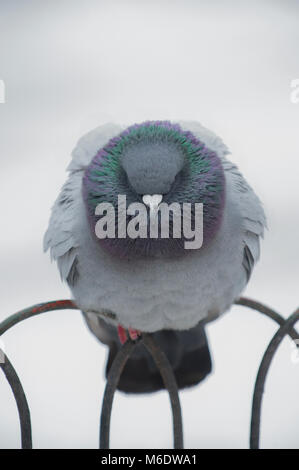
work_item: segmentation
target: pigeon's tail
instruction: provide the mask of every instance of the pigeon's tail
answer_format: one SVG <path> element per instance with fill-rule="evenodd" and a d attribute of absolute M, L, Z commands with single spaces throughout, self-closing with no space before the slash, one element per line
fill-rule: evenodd
<path fill-rule="evenodd" d="M 211 371 L 211 360 L 207 338 L 205 332 L 203 323 L 199 323 L 197 326 L 189 330 L 182 331 L 166 330 L 159 331 L 152 334 L 155 341 L 165 353 L 172 367 L 179 389 L 196 385 L 206 377 Z M 140 341 L 137 345 L 125 366 L 123 371 L 117 389 L 127 393 L 151 393 L 165 388 L 160 374 L 150 354 Z M 98 317 L 94 318 L 92 322 L 89 315 L 85 315 L 86 320 L 89 327 L 96 336 L 103 342 L 109 346 L 109 353 L 106 368 L 106 377 L 117 353 L 121 347 L 117 334 L 116 328 L 108 324 Z"/>

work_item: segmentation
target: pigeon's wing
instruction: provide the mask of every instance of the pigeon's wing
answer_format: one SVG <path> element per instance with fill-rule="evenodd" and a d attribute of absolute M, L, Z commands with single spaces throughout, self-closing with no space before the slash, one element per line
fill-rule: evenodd
<path fill-rule="evenodd" d="M 206 128 L 196 121 L 179 121 L 179 124 L 184 131 L 190 131 L 196 137 L 204 143 L 210 149 L 217 153 L 218 156 L 222 158 L 224 156 L 230 153 L 229 150 L 220 137 L 218 136 L 212 131 Z"/>
<path fill-rule="evenodd" d="M 235 200 L 243 219 L 243 226 L 244 230 L 243 239 L 244 247 L 243 260 L 242 264 L 246 272 L 247 280 L 249 280 L 253 267 L 259 258 L 260 254 L 260 237 L 263 237 L 266 224 L 266 217 L 261 202 L 250 186 L 243 177 L 236 166 L 224 157 L 222 157 L 222 161 L 226 176 L 230 183 L 234 191 L 235 196 Z"/>
<path fill-rule="evenodd" d="M 64 185 L 52 209 L 49 225 L 44 237 L 44 251 L 50 250 L 51 259 L 57 261 L 62 280 L 67 280 L 70 285 L 74 284 L 78 273 L 76 268 L 77 262 L 76 250 L 78 246 L 73 228 L 76 215 L 76 198 L 78 194 L 79 180 L 79 174 L 71 173 L 67 181 Z"/>
<path fill-rule="evenodd" d="M 49 225 L 44 237 L 44 251 L 50 250 L 51 259 L 56 260 L 59 268 L 62 279 L 67 281 L 70 285 L 74 285 L 78 276 L 77 263 L 77 251 L 78 245 L 74 228 L 74 224 L 78 213 L 81 194 L 82 177 L 85 169 L 96 154 L 98 150 L 104 146 L 110 139 L 119 134 L 123 130 L 120 126 L 113 124 L 106 124 L 95 129 L 85 135 L 78 141 L 77 145 L 72 153 L 72 160 L 68 168 L 69 176 L 60 193 L 52 209 Z"/>
<path fill-rule="evenodd" d="M 243 218 L 244 233 L 243 238 L 244 245 L 243 266 L 246 272 L 247 280 L 249 280 L 253 267 L 260 255 L 260 237 L 263 237 L 266 220 L 263 208 L 260 201 L 252 189 L 239 171 L 236 165 L 227 160 L 226 156 L 230 153 L 228 149 L 219 137 L 213 132 L 203 126 L 199 123 L 194 121 L 181 121 L 180 124 L 183 129 L 191 131 L 195 136 L 204 142 L 207 147 L 216 152 L 221 159 L 225 173 L 227 182 L 234 192 L 235 197 L 234 199 Z"/>

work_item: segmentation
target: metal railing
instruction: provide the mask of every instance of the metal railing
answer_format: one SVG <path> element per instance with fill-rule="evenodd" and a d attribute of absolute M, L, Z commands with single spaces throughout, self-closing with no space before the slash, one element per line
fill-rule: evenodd
<path fill-rule="evenodd" d="M 103 399 L 100 424 L 100 448 L 109 449 L 110 421 L 114 395 L 122 372 L 128 359 L 139 341 L 142 341 L 144 345 L 152 356 L 164 382 L 165 387 L 169 394 L 172 411 L 174 449 L 183 449 L 183 432 L 181 411 L 178 388 L 172 368 L 166 356 L 156 343 L 152 335 L 144 332 L 137 341 L 128 340 L 122 347 L 115 358 L 109 372 Z M 259 367 L 255 383 L 252 404 L 250 436 L 250 449 L 259 449 L 262 400 L 266 378 L 273 358 L 284 337 L 288 335 L 294 340 L 297 347 L 299 347 L 298 334 L 294 327 L 295 323 L 299 320 L 299 308 L 286 319 L 272 309 L 256 301 L 246 298 L 241 298 L 234 303 L 251 308 L 267 316 L 277 323 L 279 327 L 269 343 Z M 20 380 L 13 366 L 4 352 L 0 349 L 1 358 L 0 365 L 11 388 L 16 401 L 19 417 L 21 433 L 21 445 L 23 449 L 32 449 L 32 437 L 30 412 L 27 400 Z M 9 329 L 18 323 L 33 316 L 49 311 L 65 309 L 77 309 L 76 305 L 70 300 L 59 300 L 39 304 L 25 309 L 9 317 L 0 323 L 0 337 Z"/>

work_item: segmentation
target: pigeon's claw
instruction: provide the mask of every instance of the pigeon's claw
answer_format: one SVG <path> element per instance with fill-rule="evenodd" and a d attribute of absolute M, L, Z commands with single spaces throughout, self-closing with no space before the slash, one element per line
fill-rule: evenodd
<path fill-rule="evenodd" d="M 132 340 L 137 340 L 140 335 L 141 335 L 141 332 L 140 331 L 135 329 L 129 328 L 128 331 L 129 331 L 129 335 Z"/>
<path fill-rule="evenodd" d="M 127 341 L 128 337 L 126 329 L 121 325 L 119 324 L 117 328 L 118 332 L 118 336 L 121 343 L 122 344 L 123 344 Z M 140 331 L 132 328 L 128 328 L 128 331 L 130 339 L 134 341 L 137 340 L 141 333 Z"/>
<path fill-rule="evenodd" d="M 127 339 L 127 333 L 123 326 L 122 326 L 119 324 L 117 328 L 118 332 L 118 336 L 121 343 L 122 344 L 123 344 L 127 341 L 128 337 Z"/>

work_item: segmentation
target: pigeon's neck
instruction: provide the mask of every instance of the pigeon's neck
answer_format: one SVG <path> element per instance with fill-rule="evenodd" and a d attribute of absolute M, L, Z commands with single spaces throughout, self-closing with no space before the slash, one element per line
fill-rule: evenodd
<path fill-rule="evenodd" d="M 115 210 L 115 237 L 108 237 L 104 239 L 97 239 L 99 243 L 113 255 L 121 257 L 176 256 L 186 254 L 188 250 L 184 248 L 183 230 L 180 238 L 146 237 L 131 238 L 126 231 L 125 236 L 119 237 L 118 225 L 119 221 L 118 195 L 126 195 L 126 209 L 132 203 L 144 203 L 143 195 L 162 194 L 165 204 L 177 203 L 182 209 L 184 202 L 193 206 L 197 203 L 203 204 L 203 246 L 209 244 L 219 229 L 221 223 L 225 199 L 225 181 L 223 168 L 219 156 L 208 148 L 189 131 L 183 131 L 179 125 L 164 121 L 149 121 L 144 123 L 133 125 L 111 140 L 99 150 L 87 168 L 83 180 L 83 195 L 91 230 L 94 235 L 100 212 L 96 209 L 100 203 L 110 204 Z M 127 227 L 133 215 L 126 215 L 124 223 Z M 169 233 L 173 233 L 172 226 Z M 151 177 L 156 174 L 157 178 Z"/>

